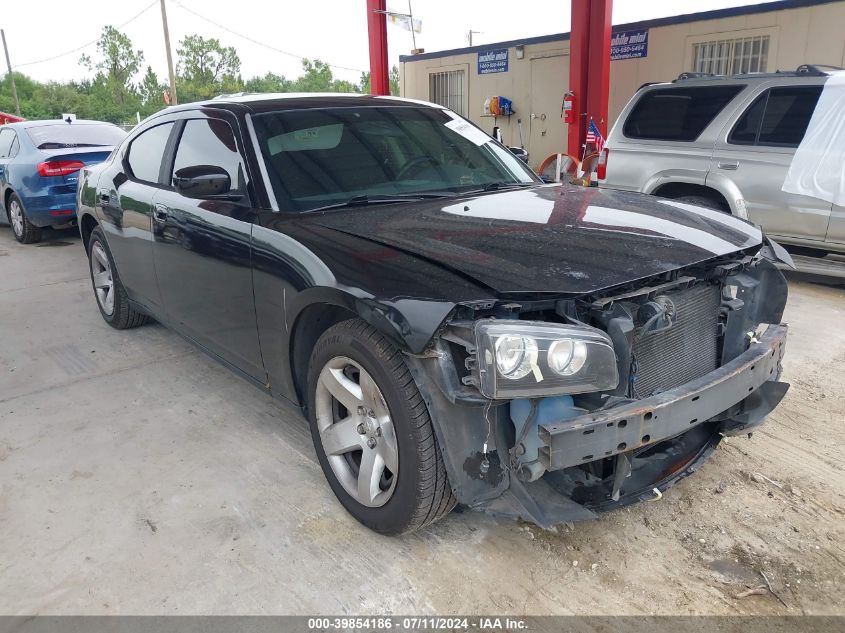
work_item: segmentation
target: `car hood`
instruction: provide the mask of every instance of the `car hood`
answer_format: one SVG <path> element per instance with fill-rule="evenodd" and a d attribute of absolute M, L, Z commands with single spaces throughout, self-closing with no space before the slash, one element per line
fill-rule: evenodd
<path fill-rule="evenodd" d="M 721 212 L 647 195 L 565 185 L 550 185 L 530 189 L 489 193 L 459 200 L 445 199 L 326 212 L 310 219 L 321 226 L 394 248 L 439 264 L 502 295 L 550 293 L 561 294 L 584 294 L 642 279 L 761 245 L 762 235 L 758 227 Z"/>

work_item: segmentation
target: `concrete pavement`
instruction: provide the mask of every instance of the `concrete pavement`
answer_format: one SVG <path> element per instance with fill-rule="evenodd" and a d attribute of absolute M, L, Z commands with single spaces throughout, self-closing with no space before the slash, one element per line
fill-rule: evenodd
<path fill-rule="evenodd" d="M 457 512 L 421 533 L 401 538 L 380 537 L 354 522 L 335 500 L 317 464 L 305 422 L 159 325 L 118 332 L 102 322 L 91 290 L 85 254 L 75 232 L 49 233 L 41 245 L 19 245 L 5 226 L 0 230 L 0 614 L 460 613 L 787 613 L 777 601 L 758 596 L 740 602 L 731 596 L 740 575 L 762 565 L 774 575 L 793 607 L 808 612 L 843 612 L 834 600 L 842 575 L 820 561 L 842 561 L 843 476 L 841 438 L 827 437 L 825 425 L 841 414 L 843 342 L 841 289 L 794 283 L 788 316 L 793 325 L 785 376 L 809 381 L 752 441 L 734 440 L 697 474 L 669 492 L 661 503 L 640 505 L 555 534 L 471 512 Z M 754 469 L 804 490 L 797 518 L 778 516 L 798 501 L 769 496 L 743 474 Z M 712 567 L 713 560 L 736 559 L 740 570 L 726 582 Z M 756 555 L 758 546 L 768 550 L 756 564 L 734 554 L 740 549 Z M 802 396 L 813 384 L 826 403 Z M 714 496 L 713 487 L 727 480 L 727 493 Z M 800 533 L 789 528 L 801 519 Z"/>

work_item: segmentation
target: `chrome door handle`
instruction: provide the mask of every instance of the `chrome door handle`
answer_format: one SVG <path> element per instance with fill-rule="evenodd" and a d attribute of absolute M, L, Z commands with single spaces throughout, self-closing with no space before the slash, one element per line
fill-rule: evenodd
<path fill-rule="evenodd" d="M 739 166 L 739 161 L 733 161 L 731 162 L 718 162 L 718 168 L 724 170 L 737 170 Z"/>
<path fill-rule="evenodd" d="M 166 222 L 168 215 L 168 208 L 166 205 L 159 203 L 155 204 L 153 215 L 156 221 L 162 223 Z"/>

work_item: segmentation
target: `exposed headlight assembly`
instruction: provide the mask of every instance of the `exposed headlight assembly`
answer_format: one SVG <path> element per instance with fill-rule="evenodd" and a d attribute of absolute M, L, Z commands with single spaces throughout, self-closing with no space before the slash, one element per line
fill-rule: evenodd
<path fill-rule="evenodd" d="M 485 319 L 475 323 L 480 392 L 488 398 L 507 398 L 584 393 L 611 390 L 619 384 L 615 353 L 610 338 L 603 332 L 595 328 L 585 326 L 563 325 L 525 321 Z"/>

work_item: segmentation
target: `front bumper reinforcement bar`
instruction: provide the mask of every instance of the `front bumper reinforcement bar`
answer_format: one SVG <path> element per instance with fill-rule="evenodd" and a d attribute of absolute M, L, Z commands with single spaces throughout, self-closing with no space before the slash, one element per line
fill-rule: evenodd
<path fill-rule="evenodd" d="M 780 361 L 784 354 L 787 325 L 768 325 L 764 334 L 743 353 L 723 366 L 684 385 L 638 401 L 554 423 L 540 425 L 539 434 L 545 445 L 540 450 L 540 459 L 548 470 L 557 470 L 597 460 L 644 447 L 678 435 L 721 414 L 745 399 L 768 381 L 776 381 L 779 375 Z"/>

